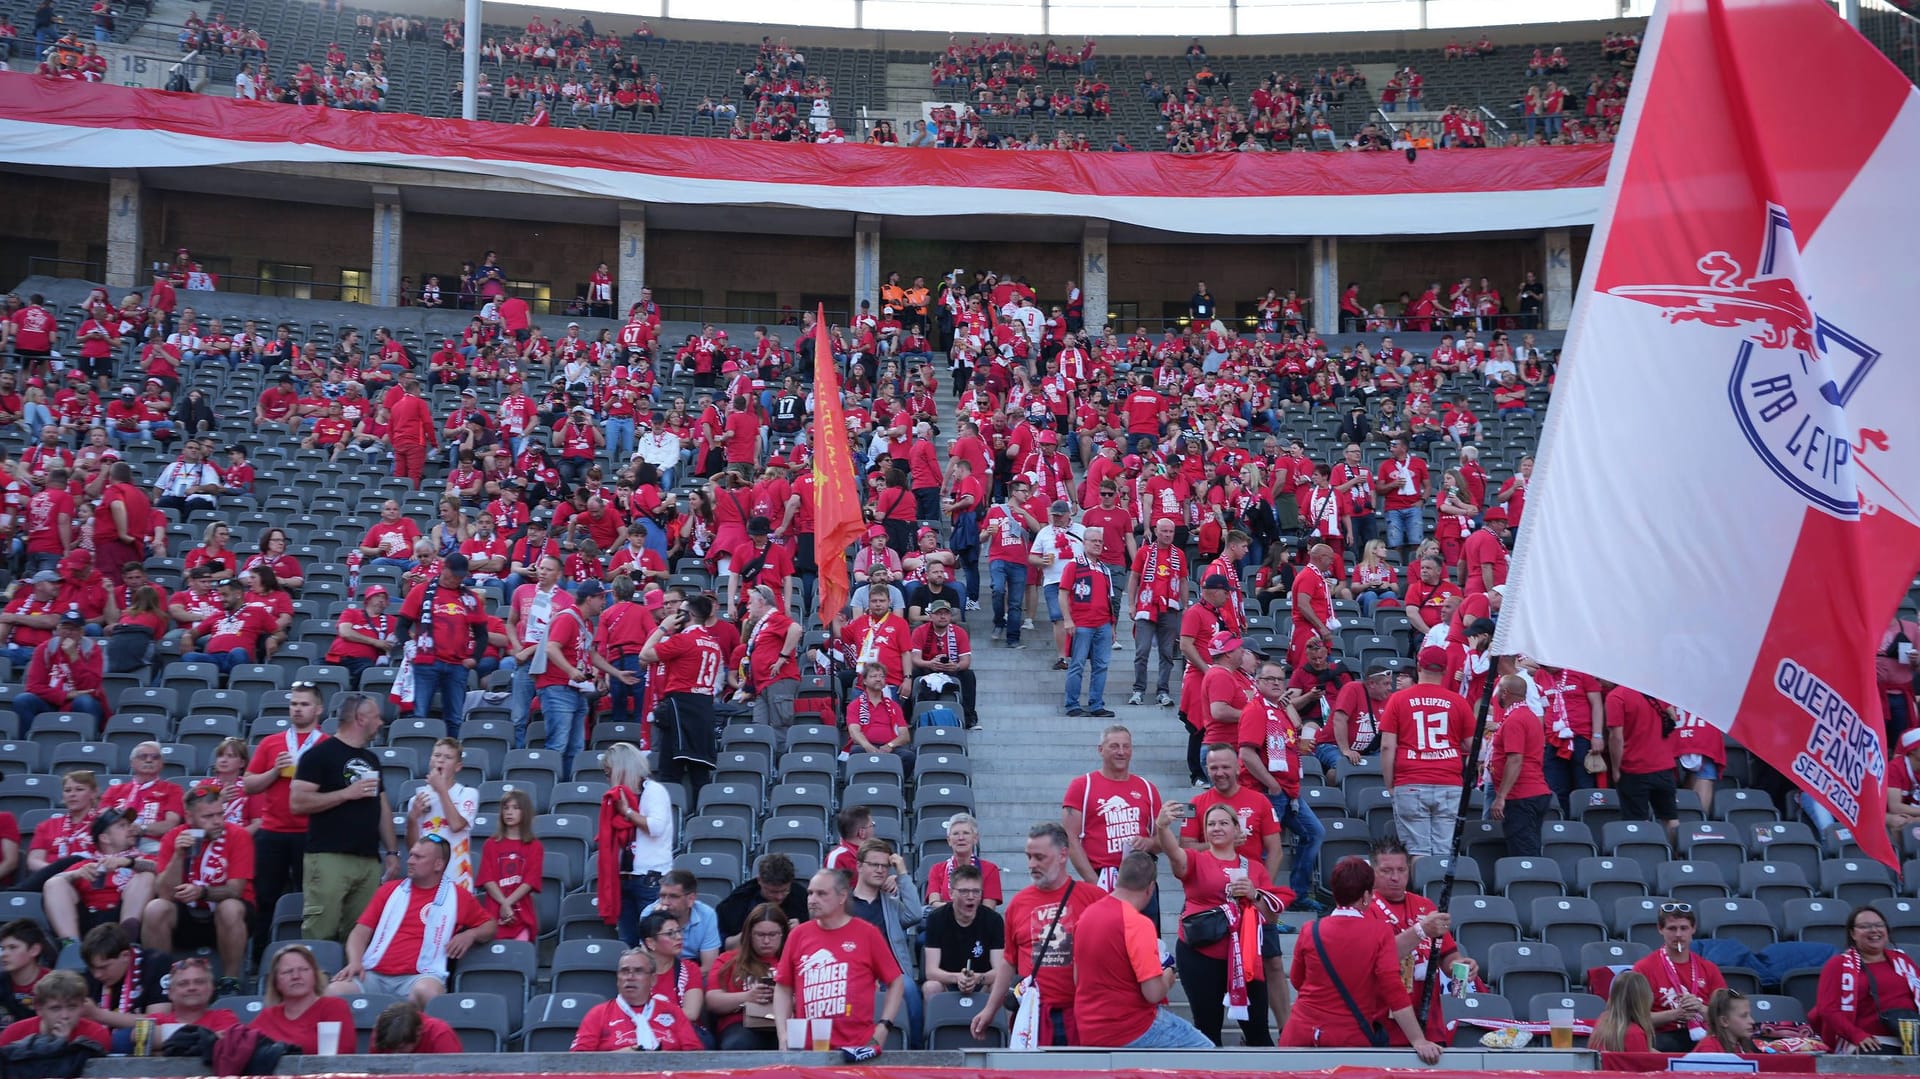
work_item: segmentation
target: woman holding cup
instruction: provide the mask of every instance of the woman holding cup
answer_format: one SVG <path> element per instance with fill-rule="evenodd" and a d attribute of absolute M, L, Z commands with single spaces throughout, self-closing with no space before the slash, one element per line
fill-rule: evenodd
<path fill-rule="evenodd" d="M 334 1055 L 345 1037 L 351 1042 L 355 1028 L 351 1006 L 344 998 L 324 996 L 328 978 L 311 950 L 304 945 L 290 944 L 276 952 L 268 968 L 270 972 L 265 995 L 266 1006 L 250 1025 L 268 1038 L 297 1046 L 302 1053 L 310 1055 Z"/>
<path fill-rule="evenodd" d="M 705 1002 L 713 1014 L 719 1050 L 778 1050 L 778 1037 L 774 1025 L 774 968 L 778 965 L 791 924 L 783 909 L 774 903 L 761 903 L 750 912 L 741 930 L 742 948 L 720 955 L 708 979 Z"/>

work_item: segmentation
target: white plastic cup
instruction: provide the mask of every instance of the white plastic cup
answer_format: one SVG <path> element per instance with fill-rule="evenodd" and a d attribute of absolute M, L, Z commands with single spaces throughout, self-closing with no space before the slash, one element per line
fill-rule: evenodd
<path fill-rule="evenodd" d="M 812 1019 L 811 1023 L 812 1039 L 812 1049 L 817 1052 L 831 1051 L 832 1019 Z"/>
<path fill-rule="evenodd" d="M 1548 1017 L 1550 1030 L 1550 1047 L 1557 1049 L 1572 1049 L 1574 1014 L 1573 1009 L 1563 1008 L 1549 1009 Z"/>
<path fill-rule="evenodd" d="M 160 1023 L 158 1027 L 158 1035 L 162 1046 L 173 1036 L 171 1035 L 183 1028 L 185 1024 L 177 1023 Z"/>
<path fill-rule="evenodd" d="M 205 829 L 194 828 L 186 829 L 186 834 L 196 841 L 205 839 L 207 834 Z"/>
<path fill-rule="evenodd" d="M 316 1024 L 316 1038 L 317 1056 L 338 1056 L 342 1023 L 335 1021 L 323 1021 Z"/>
<path fill-rule="evenodd" d="M 787 1050 L 792 1051 L 806 1051 L 809 1047 L 809 1027 L 808 1020 L 801 1018 L 797 1019 L 789 1019 L 786 1024 L 787 1040 Z"/>

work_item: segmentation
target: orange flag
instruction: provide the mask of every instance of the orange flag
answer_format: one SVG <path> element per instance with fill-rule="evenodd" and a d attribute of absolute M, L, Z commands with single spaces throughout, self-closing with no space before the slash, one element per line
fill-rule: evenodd
<path fill-rule="evenodd" d="M 815 554 L 820 582 L 818 614 L 823 624 L 830 623 L 848 601 L 850 590 L 846 552 L 860 542 L 866 528 L 858 496 L 838 373 L 826 336 L 823 304 L 820 306 L 813 345 L 815 406 L 812 435 L 812 454 L 815 489 Z"/>

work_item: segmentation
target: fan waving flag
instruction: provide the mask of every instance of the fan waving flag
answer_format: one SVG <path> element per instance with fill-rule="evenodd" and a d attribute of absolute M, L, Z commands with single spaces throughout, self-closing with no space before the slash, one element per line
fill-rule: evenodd
<path fill-rule="evenodd" d="M 1812 794 L 1873 858 L 1896 865 L 1886 828 L 1884 708 L 1874 674 L 1874 652 L 1920 560 L 1920 435 L 1911 417 L 1920 387 L 1911 339 L 1911 254 L 1920 243 L 1910 184 L 1920 172 L 1920 92 L 1821 0 L 1671 0 L 1652 19 L 1608 182 L 1607 207 L 1587 260 L 1494 647 L 1581 670 L 1658 696 L 1721 727 Z"/>
<path fill-rule="evenodd" d="M 841 611 L 851 595 L 845 552 L 860 541 L 866 527 L 859 501 L 837 368 L 828 342 L 823 304 L 816 319 L 813 344 L 814 362 L 814 413 L 812 435 L 812 455 L 815 490 L 815 550 L 820 586 L 818 613 L 822 624 L 830 623 Z"/>

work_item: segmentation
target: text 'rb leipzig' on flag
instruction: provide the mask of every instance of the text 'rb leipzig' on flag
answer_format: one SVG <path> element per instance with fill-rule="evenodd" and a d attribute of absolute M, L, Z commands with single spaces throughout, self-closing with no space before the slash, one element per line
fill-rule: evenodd
<path fill-rule="evenodd" d="M 1886 828 L 1886 705 L 1875 680 L 1874 655 L 1920 560 L 1920 429 L 1912 420 L 1920 383 L 1910 336 L 1911 252 L 1920 246 L 1920 217 L 1911 212 L 1912 177 L 1920 174 L 1920 92 L 1822 0 L 1671 0 L 1654 15 L 1609 177 L 1607 211 L 1593 236 L 1494 648 L 1584 670 L 1664 699 L 1721 727 L 1810 793 L 1875 859 L 1896 864 Z"/>

